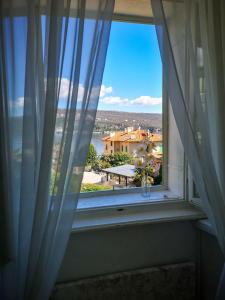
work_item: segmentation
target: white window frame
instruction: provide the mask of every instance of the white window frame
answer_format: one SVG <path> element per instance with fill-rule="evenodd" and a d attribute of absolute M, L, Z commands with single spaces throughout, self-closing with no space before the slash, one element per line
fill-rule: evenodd
<path fill-rule="evenodd" d="M 91 192 L 81 193 L 79 199 L 78 207 L 75 214 L 76 215 L 73 230 L 86 230 L 111 226 L 116 226 L 129 223 L 158 222 L 162 221 L 194 219 L 204 218 L 205 214 L 200 210 L 192 205 L 193 204 L 189 199 L 189 192 L 190 194 L 187 178 L 185 159 L 183 154 L 183 179 L 182 177 L 183 183 L 182 188 L 183 192 L 182 197 L 176 195 L 172 196 L 168 185 L 168 167 L 169 149 L 168 144 L 169 140 L 169 104 L 168 95 L 165 86 L 165 81 L 163 77 L 163 89 L 162 93 L 163 101 L 162 122 L 163 134 L 163 170 L 162 175 L 163 181 L 162 185 L 152 186 L 151 189 L 151 194 L 154 200 L 145 201 L 142 199 L 140 194 L 141 188 L 131 188 L 127 189 Z M 112 204 L 105 203 L 103 206 L 83 207 L 85 206 L 79 208 L 79 204 L 88 200 L 100 199 L 100 200 L 104 198 L 106 203 L 111 199 L 116 199 L 124 197 L 126 195 L 130 200 L 126 203 L 120 203 Z M 144 17 L 132 16 L 114 15 L 114 20 L 128 22 L 147 24 L 153 24 L 153 19 Z M 136 200 L 139 194 L 138 202 Z M 136 217 L 138 213 L 140 217 Z"/>
<path fill-rule="evenodd" d="M 162 85 L 162 123 L 163 145 L 163 154 L 162 175 L 162 184 L 153 186 L 150 188 L 151 192 L 165 191 L 165 193 L 168 189 L 168 113 L 169 115 L 168 106 L 168 97 L 165 86 L 165 81 L 163 78 Z M 140 193 L 140 192 L 142 188 L 140 187 L 133 187 L 135 188 L 131 188 L 116 190 L 97 191 L 93 192 L 84 192 L 80 193 L 80 195 L 79 199 L 94 197 L 98 196 L 99 197 L 108 195 L 109 196 L 123 194 L 127 194 Z M 124 147 L 122 145 L 123 149 L 124 151 Z"/>
<path fill-rule="evenodd" d="M 187 198 L 190 203 L 191 204 L 203 210 L 203 206 L 201 198 L 195 194 L 194 189 L 194 185 L 195 185 L 193 177 L 191 173 L 190 167 L 189 167 L 187 163 L 187 181 L 187 191 L 188 195 Z"/>

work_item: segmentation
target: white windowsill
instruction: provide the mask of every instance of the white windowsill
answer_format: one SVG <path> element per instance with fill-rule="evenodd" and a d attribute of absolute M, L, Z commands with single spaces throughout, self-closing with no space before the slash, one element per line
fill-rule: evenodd
<path fill-rule="evenodd" d="M 144 198 L 139 194 L 132 194 L 114 195 L 94 197 L 81 199 L 76 212 L 73 225 L 73 232 L 94 230 L 140 224 L 161 223 L 175 221 L 196 220 L 205 218 L 205 214 L 200 210 L 198 208 L 194 207 L 187 202 L 177 197 L 172 197 L 169 191 L 151 193 L 151 198 L 152 202 L 146 201 L 148 200 L 143 201 Z"/>
<path fill-rule="evenodd" d="M 99 208 L 106 207 L 112 207 L 124 205 L 139 204 L 148 204 L 152 202 L 167 201 L 176 199 L 177 200 L 182 199 L 179 196 L 173 193 L 168 190 L 160 191 L 156 191 L 150 192 L 150 197 L 144 198 L 141 194 L 140 188 L 138 191 L 129 193 L 129 190 L 124 190 L 127 192 L 125 193 L 118 193 L 120 191 L 113 191 L 107 194 L 99 192 L 94 193 L 90 193 L 90 196 L 88 197 L 89 193 L 85 193 L 87 194 L 79 198 L 77 209 L 79 210 Z"/>

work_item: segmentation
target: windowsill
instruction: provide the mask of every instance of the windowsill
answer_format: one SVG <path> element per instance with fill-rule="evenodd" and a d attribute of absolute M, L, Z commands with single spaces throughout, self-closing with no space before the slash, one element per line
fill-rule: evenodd
<path fill-rule="evenodd" d="M 76 210 L 73 227 L 73 231 L 86 231 L 102 229 L 119 227 L 123 226 L 143 224 L 162 223 L 176 221 L 196 220 L 205 218 L 205 214 L 200 210 L 198 208 L 194 207 L 187 202 L 177 197 L 172 197 L 173 194 L 168 191 L 160 191 L 156 192 L 152 192 L 150 201 L 144 200 L 140 194 L 131 194 L 113 195 L 98 197 L 84 198 L 79 200 L 78 210 Z M 92 207 L 89 203 L 93 200 Z"/>
<path fill-rule="evenodd" d="M 215 233 L 213 229 L 211 224 L 208 219 L 203 219 L 205 220 L 199 220 L 196 224 L 197 228 L 211 235 L 215 236 Z"/>
<path fill-rule="evenodd" d="M 122 190 L 123 193 L 118 193 L 119 191 L 113 191 L 106 193 L 102 192 L 90 193 L 85 193 L 86 195 L 83 194 L 79 199 L 77 209 L 80 210 L 93 209 L 120 206 L 136 204 L 148 204 L 153 202 L 157 202 L 168 201 L 176 199 L 177 200 L 182 200 L 179 196 L 173 193 L 168 190 L 160 191 L 154 191 L 150 192 L 150 197 L 146 198 L 141 196 L 141 191 L 139 188 L 138 191 L 133 192 L 129 192 L 129 190 Z"/>

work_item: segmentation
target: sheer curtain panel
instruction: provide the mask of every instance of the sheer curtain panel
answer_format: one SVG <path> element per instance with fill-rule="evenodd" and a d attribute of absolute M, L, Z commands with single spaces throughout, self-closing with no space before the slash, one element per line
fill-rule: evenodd
<path fill-rule="evenodd" d="M 107 49 L 114 4 L 114 0 L 9 0 L 1 0 L 0 5 L 0 152 L 1 181 L 0 185 L 1 201 L 0 207 L 1 215 L 1 270 L 0 285 L 1 299 L 48 299 L 57 276 L 71 230 L 87 153 L 94 125 Z"/>
<path fill-rule="evenodd" d="M 156 25 L 157 34 L 170 98 L 174 114 L 187 157 L 190 165 L 197 189 L 204 204 L 205 209 L 216 234 L 223 253 L 225 254 L 225 138 L 225 23 L 225 0 L 186 0 L 176 1 L 152 0 L 152 4 Z M 218 289 L 217 299 L 225 299 L 225 285 Z"/>

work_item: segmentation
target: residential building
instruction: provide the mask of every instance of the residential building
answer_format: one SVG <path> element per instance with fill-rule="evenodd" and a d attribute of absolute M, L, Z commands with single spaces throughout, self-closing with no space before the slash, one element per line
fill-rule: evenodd
<path fill-rule="evenodd" d="M 128 153 L 132 155 L 133 155 L 138 148 L 141 142 L 142 142 L 147 138 L 153 142 L 154 142 L 155 146 L 156 146 L 156 150 L 155 150 L 158 155 L 162 154 L 162 134 L 156 133 L 151 133 L 150 131 L 141 129 L 139 128 L 135 130 L 133 127 L 128 127 L 123 131 L 113 132 L 109 135 L 103 138 L 104 148 L 104 154 L 111 154 L 117 152 L 121 152 Z"/>

